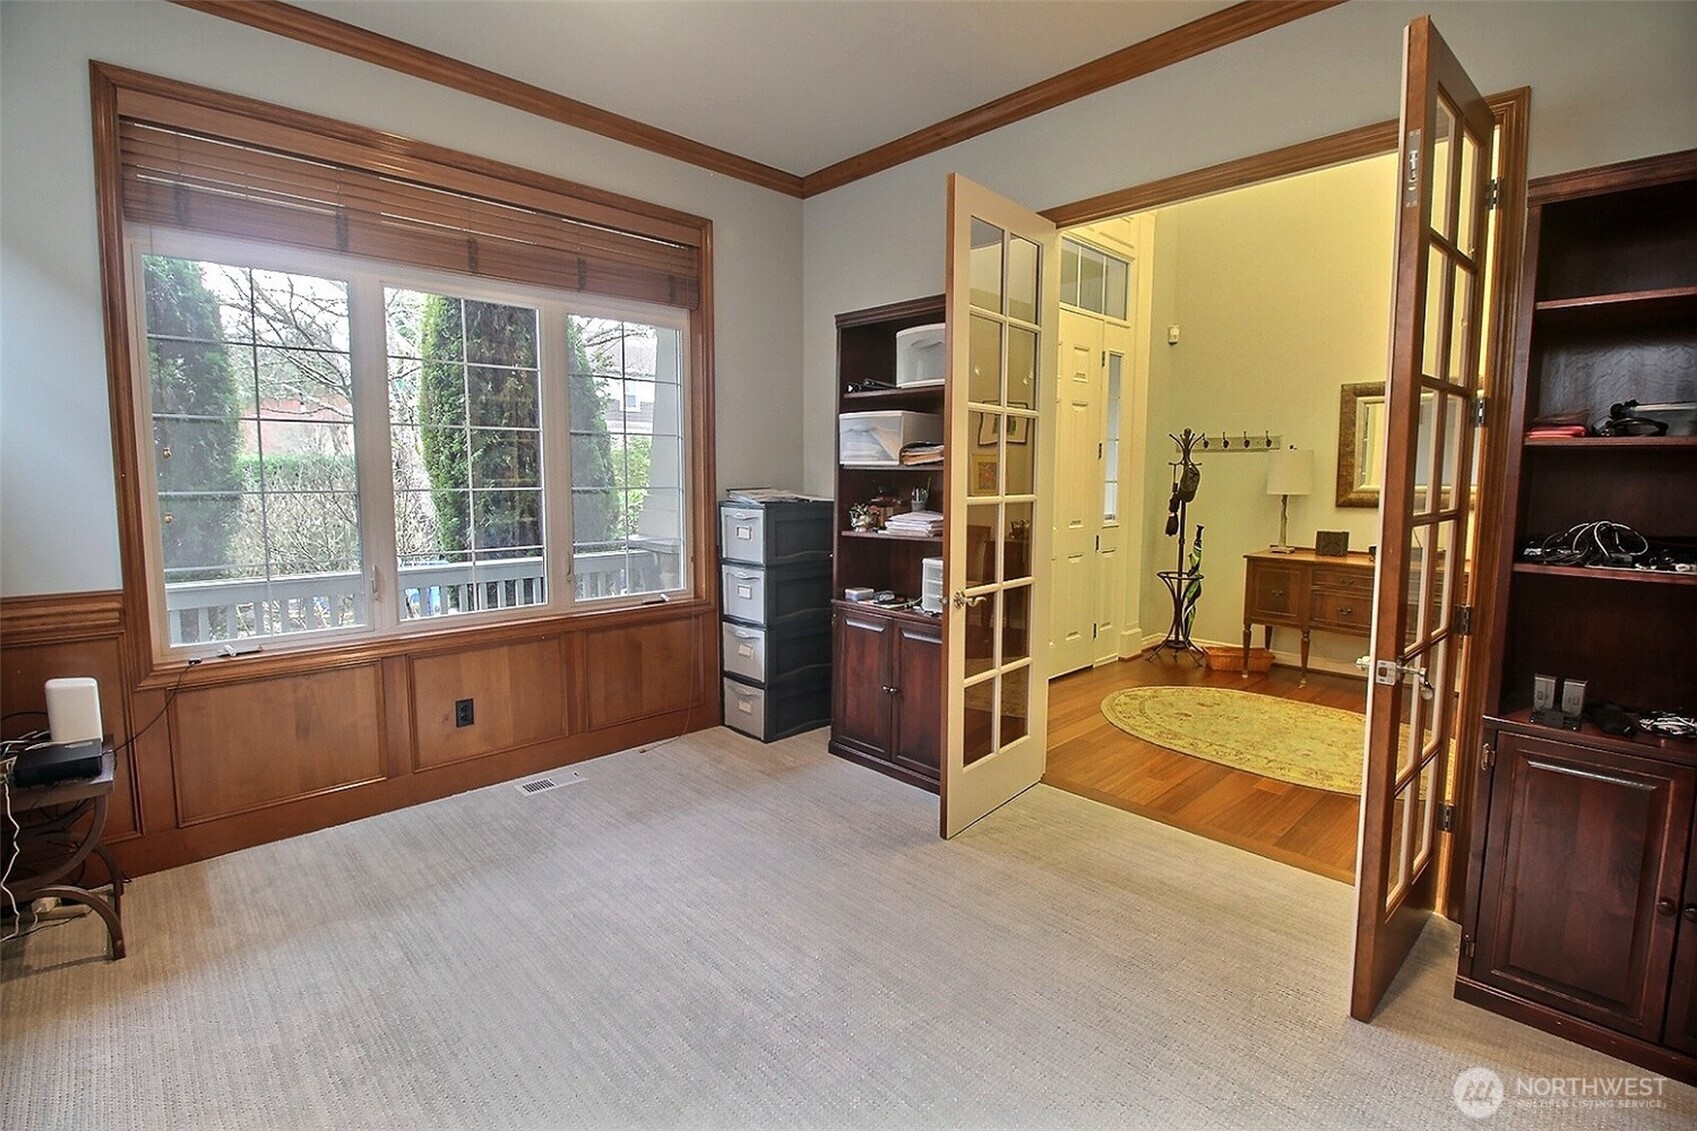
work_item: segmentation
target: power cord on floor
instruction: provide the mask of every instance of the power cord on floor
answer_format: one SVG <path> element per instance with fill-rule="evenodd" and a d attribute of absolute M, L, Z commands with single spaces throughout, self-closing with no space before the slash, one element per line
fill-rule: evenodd
<path fill-rule="evenodd" d="M 11 809 L 10 794 L 10 778 L 17 757 L 12 747 L 25 740 L 14 740 L 6 743 L 0 755 L 4 760 L 0 767 L 0 795 L 3 799 L 4 817 L 12 826 L 10 841 L 11 847 L 0 873 L 0 891 L 10 908 L 14 925 L 11 933 L 0 939 L 1 944 L 22 936 L 22 922 L 15 896 L 8 885 L 12 871 L 19 853 L 19 839 L 21 827 Z"/>

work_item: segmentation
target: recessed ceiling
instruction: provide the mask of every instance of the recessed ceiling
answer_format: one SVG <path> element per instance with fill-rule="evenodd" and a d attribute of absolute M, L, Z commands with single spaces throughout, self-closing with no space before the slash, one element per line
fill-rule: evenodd
<path fill-rule="evenodd" d="M 1228 6 L 1229 0 L 550 0 L 307 0 L 298 6 L 558 93 L 795 174 L 806 174 Z"/>

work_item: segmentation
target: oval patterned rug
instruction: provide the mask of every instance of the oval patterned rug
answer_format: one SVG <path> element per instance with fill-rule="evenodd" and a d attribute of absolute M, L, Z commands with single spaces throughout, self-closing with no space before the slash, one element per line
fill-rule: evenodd
<path fill-rule="evenodd" d="M 1360 794 L 1365 731 L 1364 714 L 1236 690 L 1206 687 L 1140 687 L 1113 692 L 1102 701 L 1101 711 L 1114 725 L 1132 735 L 1168 749 L 1283 782 L 1354 795 Z"/>

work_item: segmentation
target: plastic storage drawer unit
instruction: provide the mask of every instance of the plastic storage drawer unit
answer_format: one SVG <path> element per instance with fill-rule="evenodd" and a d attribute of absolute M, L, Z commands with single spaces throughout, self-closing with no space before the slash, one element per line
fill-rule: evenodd
<path fill-rule="evenodd" d="M 722 613 L 725 618 L 762 626 L 770 626 L 803 622 L 829 623 L 830 561 L 766 567 L 729 563 L 722 564 Z"/>
<path fill-rule="evenodd" d="M 829 724 L 831 716 L 828 669 L 820 676 L 802 680 L 792 680 L 765 687 L 748 684 L 728 676 L 723 681 L 725 725 L 762 741 L 773 741 Z"/>
<path fill-rule="evenodd" d="M 804 561 L 824 561 L 830 557 L 832 537 L 832 504 L 828 501 L 772 502 L 757 506 L 725 502 L 720 503 L 720 528 L 721 560 L 760 565 L 776 565 Z"/>

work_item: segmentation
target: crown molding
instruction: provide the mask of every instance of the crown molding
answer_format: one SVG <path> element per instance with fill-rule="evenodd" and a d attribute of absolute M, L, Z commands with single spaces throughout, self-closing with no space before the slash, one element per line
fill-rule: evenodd
<path fill-rule="evenodd" d="M 895 140 L 806 175 L 802 180 L 802 196 L 814 196 L 1182 61 L 1335 6 L 1344 0 L 1248 0 L 1192 21 Z"/>
<path fill-rule="evenodd" d="M 1200 18 L 801 177 L 554 92 L 279 0 L 170 0 L 180 6 L 213 15 L 444 86 L 790 196 L 804 198 L 817 195 L 1149 73 L 1337 5 L 1345 0 L 1248 0 Z"/>
<path fill-rule="evenodd" d="M 180 6 L 220 17 L 434 83 L 791 196 L 802 196 L 801 178 L 790 173 L 489 70 L 276 0 L 171 0 Z"/>

